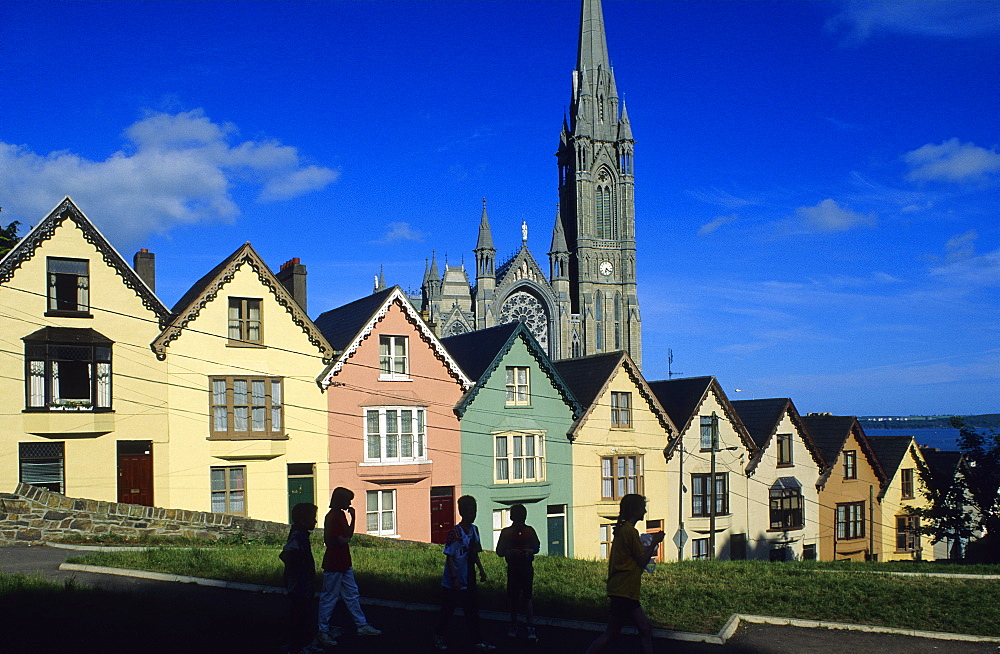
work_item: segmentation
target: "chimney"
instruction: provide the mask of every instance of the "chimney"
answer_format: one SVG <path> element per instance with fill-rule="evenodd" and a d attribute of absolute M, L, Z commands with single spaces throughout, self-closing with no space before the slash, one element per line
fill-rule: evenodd
<path fill-rule="evenodd" d="M 282 264 L 278 273 L 276 276 L 278 280 L 288 291 L 300 306 L 305 313 L 307 309 L 306 288 L 306 277 L 307 273 L 306 266 L 300 263 L 300 260 L 297 256 Z"/>
<path fill-rule="evenodd" d="M 155 294 L 155 254 L 144 248 L 136 252 L 133 259 L 133 268 L 138 275 Z"/>

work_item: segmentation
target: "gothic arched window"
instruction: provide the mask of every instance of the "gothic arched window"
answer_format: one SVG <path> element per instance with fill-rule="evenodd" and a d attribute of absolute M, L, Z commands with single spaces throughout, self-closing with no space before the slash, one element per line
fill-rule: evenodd
<path fill-rule="evenodd" d="M 572 335 L 571 348 L 571 357 L 581 357 L 583 354 L 582 343 L 578 332 L 574 330 Z"/>
<path fill-rule="evenodd" d="M 622 317 L 621 296 L 617 292 L 614 299 L 614 317 L 614 334 L 615 350 L 622 350 L 622 344 L 621 321 Z"/>
<path fill-rule="evenodd" d="M 614 226 L 614 197 L 611 185 L 612 181 L 611 177 L 606 169 L 602 169 L 598 175 L 598 184 L 595 190 L 595 221 L 597 238 L 608 239 L 616 238 Z"/>
<path fill-rule="evenodd" d="M 603 304 L 604 300 L 602 292 L 598 291 L 595 295 L 595 306 L 594 310 L 595 326 L 595 343 L 597 351 L 602 351 L 604 347 L 603 340 L 604 322 Z"/>
<path fill-rule="evenodd" d="M 455 321 L 448 327 L 447 331 L 447 335 L 450 336 L 462 334 L 468 331 L 467 327 L 460 321 Z"/>
<path fill-rule="evenodd" d="M 548 329 L 549 317 L 545 307 L 537 297 L 525 291 L 516 291 L 506 298 L 500 309 L 499 323 L 504 324 L 516 321 L 523 322 L 545 351 L 548 353 Z"/>

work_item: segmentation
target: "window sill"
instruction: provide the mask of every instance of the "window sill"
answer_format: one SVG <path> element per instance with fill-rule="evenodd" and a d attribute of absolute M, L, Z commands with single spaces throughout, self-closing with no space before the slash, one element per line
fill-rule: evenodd
<path fill-rule="evenodd" d="M 408 376 L 379 375 L 378 381 L 401 382 L 412 382 L 413 380 Z"/>
<path fill-rule="evenodd" d="M 795 467 L 795 463 L 779 463 L 775 466 L 778 468 L 791 468 Z"/>
<path fill-rule="evenodd" d="M 93 315 L 87 311 L 67 310 L 49 310 L 42 314 L 46 317 L 63 317 L 74 318 L 93 319 Z"/>
<path fill-rule="evenodd" d="M 506 409 L 528 409 L 532 408 L 532 404 L 522 404 L 506 403 L 505 406 Z"/>
<path fill-rule="evenodd" d="M 619 425 L 611 424 L 610 429 L 617 431 L 634 431 L 634 428 L 630 425 Z"/>
<path fill-rule="evenodd" d="M 260 342 L 251 342 L 243 341 L 229 340 L 226 345 L 226 347 L 240 348 L 261 349 L 266 349 L 267 346 Z"/>
<path fill-rule="evenodd" d="M 285 434 L 278 434 L 268 435 L 265 433 L 254 433 L 250 434 L 241 434 L 211 435 L 205 440 L 212 441 L 285 441 L 289 440 L 289 436 Z"/>
<path fill-rule="evenodd" d="M 47 437 L 55 435 L 63 436 L 70 435 L 77 437 L 95 437 L 115 431 L 116 418 L 115 412 L 109 409 L 95 410 L 73 410 L 65 411 L 61 410 L 35 409 L 22 412 L 22 432 Z"/>
<path fill-rule="evenodd" d="M 107 407 L 28 407 L 23 410 L 23 413 L 113 413 L 114 409 Z"/>
<path fill-rule="evenodd" d="M 769 528 L 766 533 L 780 533 L 792 531 L 800 531 L 805 528 L 802 526 L 796 526 L 798 527 L 775 528 Z"/>
<path fill-rule="evenodd" d="M 427 479 L 432 475 L 433 463 L 430 459 L 410 462 L 358 463 L 357 473 L 359 478 L 370 483 L 379 484 L 415 483 Z"/>
<path fill-rule="evenodd" d="M 370 467 L 393 466 L 404 466 L 424 464 L 429 464 L 434 462 L 432 460 L 424 458 L 424 459 L 403 460 L 397 461 L 366 460 L 358 463 L 358 467 Z"/>

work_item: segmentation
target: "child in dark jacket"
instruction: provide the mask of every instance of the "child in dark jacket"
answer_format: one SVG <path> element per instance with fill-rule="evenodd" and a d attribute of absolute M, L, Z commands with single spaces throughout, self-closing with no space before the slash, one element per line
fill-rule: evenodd
<path fill-rule="evenodd" d="M 527 623 L 527 637 L 529 643 L 536 643 L 538 639 L 534 628 L 532 598 L 533 576 L 533 559 L 540 549 L 540 542 L 534 529 L 526 524 L 527 510 L 522 504 L 514 504 L 510 510 L 510 518 L 513 524 L 502 529 L 496 544 L 496 554 L 507 561 L 507 591 L 510 609 L 510 628 L 507 635 L 511 638 L 516 637 L 518 626 L 518 609 L 523 604 Z"/>
<path fill-rule="evenodd" d="M 312 651 L 310 647 L 314 635 L 313 630 L 316 624 L 314 615 L 315 580 L 316 576 L 315 563 L 311 550 L 310 533 L 317 525 L 317 505 L 306 503 L 298 503 L 292 509 L 292 524 L 288 539 L 279 556 L 284 564 L 284 581 L 290 603 L 289 638 L 289 652 L 295 654 L 304 651 Z"/>

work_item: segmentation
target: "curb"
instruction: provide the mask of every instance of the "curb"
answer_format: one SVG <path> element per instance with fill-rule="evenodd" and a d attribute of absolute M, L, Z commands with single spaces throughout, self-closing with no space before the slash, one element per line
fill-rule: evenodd
<path fill-rule="evenodd" d="M 734 613 L 717 634 L 706 634 L 659 629 L 652 629 L 652 637 L 662 639 L 723 645 L 733 636 L 742 622 L 804 628 L 820 628 L 908 636 L 927 639 L 988 643 L 1000 643 L 1000 637 L 970 635 L 825 621 Z M 285 588 L 249 583 L 224 581 L 197 577 L 81 564 L 61 563 L 58 570 L 113 575 L 179 583 L 185 583 L 269 594 L 286 594 Z M 606 625 L 602 623 L 535 616 L 535 624 L 586 631 L 603 632 Z M 441 608 L 437 605 L 372 598 L 361 598 L 361 603 L 365 605 L 411 611 L 436 612 Z M 482 619 L 498 622 L 505 622 L 510 618 L 507 613 L 483 610 L 480 614 Z M 634 625 L 623 628 L 622 633 L 627 635 L 636 633 Z"/>

